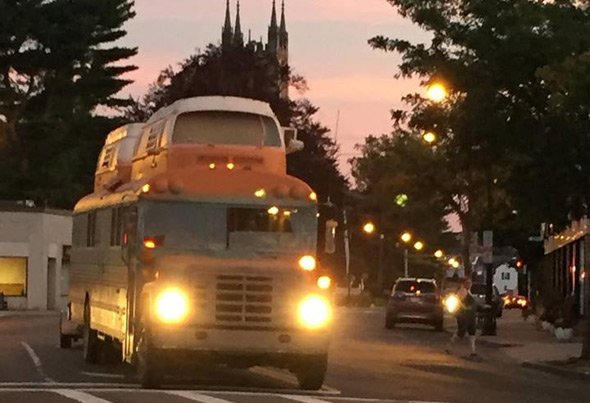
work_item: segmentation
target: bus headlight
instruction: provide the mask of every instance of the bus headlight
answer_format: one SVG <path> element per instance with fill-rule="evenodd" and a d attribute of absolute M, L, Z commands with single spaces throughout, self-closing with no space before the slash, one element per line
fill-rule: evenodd
<path fill-rule="evenodd" d="M 460 301 L 458 297 L 454 294 L 451 294 L 444 300 L 444 304 L 447 311 L 452 314 L 456 312 L 458 309 L 460 305 Z"/>
<path fill-rule="evenodd" d="M 317 329 L 325 326 L 331 321 L 332 315 L 332 309 L 331 305 L 327 299 L 318 295 L 308 295 L 298 304 L 298 317 L 300 324 L 309 329 Z"/>
<path fill-rule="evenodd" d="M 155 307 L 157 316 L 161 322 L 169 324 L 181 323 L 188 315 L 188 299 L 185 293 L 176 288 L 170 288 L 161 292 L 157 297 Z"/>

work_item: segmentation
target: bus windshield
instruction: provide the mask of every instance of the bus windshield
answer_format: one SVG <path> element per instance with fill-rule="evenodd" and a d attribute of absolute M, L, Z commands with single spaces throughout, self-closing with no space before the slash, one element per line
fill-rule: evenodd
<path fill-rule="evenodd" d="M 197 203 L 181 203 L 147 202 L 143 210 L 143 233 L 146 238 L 156 238 L 162 241 L 161 248 L 172 250 L 185 250 L 209 252 L 220 252 L 228 251 L 239 255 L 262 254 L 297 253 L 302 250 L 314 251 L 316 239 L 316 209 L 312 207 L 299 208 L 239 206 L 233 206 Z"/>
<path fill-rule="evenodd" d="M 173 136 L 173 143 L 196 144 L 243 145 L 277 147 L 281 147 L 281 138 L 275 121 L 269 117 L 249 113 L 218 111 L 206 111 L 204 112 L 193 112 L 181 114 L 176 121 Z"/>

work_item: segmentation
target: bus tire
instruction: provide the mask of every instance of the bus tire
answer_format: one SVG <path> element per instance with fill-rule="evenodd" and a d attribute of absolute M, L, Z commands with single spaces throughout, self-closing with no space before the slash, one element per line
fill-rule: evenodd
<path fill-rule="evenodd" d="M 305 390 L 318 390 L 322 387 L 325 377 L 327 369 L 327 354 L 322 354 L 303 359 L 299 364 L 296 370 L 294 371 L 297 378 L 300 389 Z"/>
<path fill-rule="evenodd" d="M 88 363 L 93 364 L 97 364 L 100 362 L 102 342 L 98 337 L 98 332 L 91 328 L 90 313 L 90 305 L 88 300 L 84 308 L 84 316 L 83 339 L 83 354 L 84 360 Z"/>
<path fill-rule="evenodd" d="M 153 347 L 150 344 L 148 332 L 144 329 L 142 329 L 140 339 L 138 343 L 136 361 L 136 368 L 138 379 L 143 389 L 159 389 L 162 383 L 162 375 L 160 370 L 157 365 L 157 361 Z"/>

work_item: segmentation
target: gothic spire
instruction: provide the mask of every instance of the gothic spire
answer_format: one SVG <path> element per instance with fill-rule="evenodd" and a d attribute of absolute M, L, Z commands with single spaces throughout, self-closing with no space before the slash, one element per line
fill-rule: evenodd
<path fill-rule="evenodd" d="M 272 5 L 271 23 L 270 28 L 273 29 L 273 28 L 275 29 L 278 27 L 277 22 L 276 8 L 276 4 L 275 0 L 273 0 Z"/>
<path fill-rule="evenodd" d="M 237 10 L 235 28 L 233 43 L 236 46 L 243 46 L 244 42 L 244 40 L 243 35 L 241 31 L 240 14 L 240 5 L 239 0 L 237 2 Z"/>
<path fill-rule="evenodd" d="M 229 0 L 226 1 L 225 23 L 222 30 L 222 46 L 225 47 L 230 46 L 232 42 L 233 30 L 231 25 L 231 21 L 230 8 Z"/>
<path fill-rule="evenodd" d="M 281 17 L 280 30 L 280 34 L 284 34 L 287 33 L 286 27 L 285 12 L 285 4 L 284 0 L 282 0 L 281 11 Z"/>

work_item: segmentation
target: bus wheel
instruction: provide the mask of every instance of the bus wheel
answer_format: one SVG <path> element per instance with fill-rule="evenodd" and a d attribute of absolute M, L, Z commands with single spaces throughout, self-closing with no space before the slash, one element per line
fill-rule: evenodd
<path fill-rule="evenodd" d="M 88 302 L 84 309 L 84 316 L 83 339 L 83 355 L 84 359 L 87 363 L 94 364 L 99 363 L 101 354 L 101 349 L 102 345 L 101 341 L 98 337 L 98 332 L 90 327 L 90 306 Z"/>
<path fill-rule="evenodd" d="M 299 387 L 304 390 L 318 390 L 322 387 L 327 369 L 327 354 L 323 354 L 306 358 L 300 362 L 298 366 L 294 372 L 298 380 Z"/>
<path fill-rule="evenodd" d="M 157 366 L 157 360 L 155 356 L 153 347 L 150 346 L 148 332 L 142 330 L 140 339 L 138 343 L 137 351 L 136 364 L 137 375 L 142 388 L 151 389 L 159 389 L 162 382 L 161 372 Z"/>

